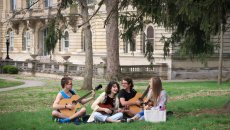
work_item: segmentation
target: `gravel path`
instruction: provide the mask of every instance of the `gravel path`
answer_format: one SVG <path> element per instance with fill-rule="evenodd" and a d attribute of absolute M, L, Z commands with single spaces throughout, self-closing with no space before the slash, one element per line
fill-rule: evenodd
<path fill-rule="evenodd" d="M 2 88 L 1 87 L 0 92 L 13 90 L 21 88 L 33 87 L 37 87 L 44 86 L 45 84 L 44 82 L 33 80 L 28 80 L 16 79 L 13 77 L 6 75 L 0 75 L 0 79 L 2 79 L 11 80 L 24 82 L 24 84 L 22 85 L 12 87 Z"/>

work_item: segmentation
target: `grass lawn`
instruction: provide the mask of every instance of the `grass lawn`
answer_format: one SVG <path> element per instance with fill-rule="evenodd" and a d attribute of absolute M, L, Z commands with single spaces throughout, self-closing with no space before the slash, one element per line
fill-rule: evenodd
<path fill-rule="evenodd" d="M 24 84 L 24 82 L 17 81 L 13 81 L 9 80 L 0 79 L 0 88 L 4 88 L 16 86 Z"/>
<path fill-rule="evenodd" d="M 54 100 L 61 87 L 59 79 L 40 79 L 47 83 L 46 86 L 40 87 L 19 89 L 6 92 L 0 92 L 0 130 L 28 130 L 32 129 L 37 130 L 54 130 L 58 129 L 63 130 L 79 129 L 100 130 L 141 130 L 139 129 L 148 130 L 158 129 L 183 130 L 214 129 L 212 130 L 221 129 L 230 129 L 230 112 L 223 111 L 222 107 L 230 98 L 230 83 L 225 82 L 222 86 L 218 86 L 216 82 L 166 82 L 163 83 L 165 89 L 170 97 L 168 102 L 167 109 L 173 111 L 174 115 L 169 117 L 165 123 L 152 123 L 141 121 L 130 123 L 112 123 L 96 124 L 94 123 L 77 125 L 71 124 L 59 124 L 51 120 L 51 107 Z M 143 92 L 147 86 L 147 82 L 139 81 L 135 81 L 135 87 L 139 92 Z M 74 81 L 74 87 L 81 96 L 87 93 L 87 91 L 78 90 L 80 85 L 82 84 L 82 81 Z M 89 109 L 91 104 L 87 104 L 87 113 L 89 114 L 93 111 Z M 94 86 L 101 83 L 105 86 L 105 82 L 94 81 Z M 96 93 L 98 95 L 104 90 L 100 90 Z"/>

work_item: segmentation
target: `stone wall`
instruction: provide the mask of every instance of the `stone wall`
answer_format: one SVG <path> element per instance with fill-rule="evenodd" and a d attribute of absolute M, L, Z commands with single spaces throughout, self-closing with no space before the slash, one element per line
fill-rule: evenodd
<path fill-rule="evenodd" d="M 76 64 L 69 62 L 60 63 L 56 62 L 44 63 L 40 62 L 37 60 L 20 61 L 6 60 L 1 60 L 0 68 L 5 65 L 10 65 L 15 66 L 20 69 L 19 70 L 19 71 L 24 73 L 25 72 L 29 73 L 33 76 L 35 76 L 42 73 L 45 74 L 62 75 L 66 75 L 84 77 L 85 71 L 84 72 L 85 67 L 84 65 Z M 147 79 L 153 76 L 159 76 L 163 79 L 167 79 L 168 70 L 168 66 L 165 64 L 160 64 L 158 65 L 151 65 L 153 66 L 147 65 L 136 65 L 124 66 L 120 66 L 121 70 L 121 75 L 119 76 L 123 77 L 128 76 L 135 79 Z M 106 70 L 106 66 L 103 62 L 99 64 L 93 66 L 93 77 L 96 78 L 103 79 L 105 78 Z M 1 69 L 0 73 L 2 73 Z"/>
<path fill-rule="evenodd" d="M 194 60 L 184 59 L 176 57 L 173 58 L 171 72 L 172 70 L 171 75 L 172 79 L 214 79 L 214 80 L 218 79 L 219 70 L 218 69 L 219 59 L 217 55 L 207 59 L 207 64 L 203 64 L 199 61 L 195 59 Z M 230 80 L 230 55 L 225 54 L 223 58 L 223 64 L 222 73 L 223 79 L 224 81 L 229 80 Z"/>

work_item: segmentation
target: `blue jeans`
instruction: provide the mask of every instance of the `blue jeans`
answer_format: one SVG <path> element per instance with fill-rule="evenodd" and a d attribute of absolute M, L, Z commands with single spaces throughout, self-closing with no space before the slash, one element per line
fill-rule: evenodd
<path fill-rule="evenodd" d="M 139 120 L 144 120 L 144 110 L 140 112 L 135 115 L 139 117 Z"/>
<path fill-rule="evenodd" d="M 96 112 L 95 111 L 94 116 L 95 121 L 104 122 L 105 122 L 107 118 L 109 118 L 113 120 L 118 120 L 123 118 L 123 113 L 121 112 L 111 115 L 107 114 L 101 114 L 100 112 Z"/>
<path fill-rule="evenodd" d="M 144 116 L 144 110 L 142 111 L 138 113 L 137 113 L 140 117 L 143 116 Z"/>

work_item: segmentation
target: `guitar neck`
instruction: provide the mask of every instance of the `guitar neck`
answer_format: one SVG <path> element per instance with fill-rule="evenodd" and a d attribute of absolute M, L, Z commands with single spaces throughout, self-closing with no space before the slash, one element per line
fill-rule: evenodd
<path fill-rule="evenodd" d="M 148 85 L 148 86 L 140 98 L 142 101 L 144 98 L 147 94 L 150 87 L 150 85 Z"/>
<path fill-rule="evenodd" d="M 77 104 L 79 102 L 86 97 L 92 93 L 93 92 L 90 92 L 86 94 L 78 99 L 73 101 L 73 103 Z"/>
<path fill-rule="evenodd" d="M 78 99 L 73 101 L 72 103 L 76 104 L 86 97 L 92 93 L 92 91 L 91 91 L 89 92 L 83 96 Z M 93 91 L 96 91 L 102 88 L 102 85 L 100 83 Z"/>

